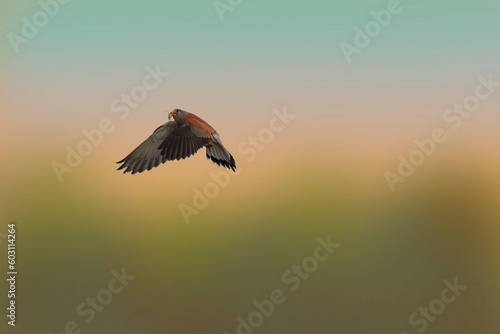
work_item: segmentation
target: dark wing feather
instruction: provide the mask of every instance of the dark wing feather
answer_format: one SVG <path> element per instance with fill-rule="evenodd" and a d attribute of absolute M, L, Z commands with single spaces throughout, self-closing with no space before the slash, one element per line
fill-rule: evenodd
<path fill-rule="evenodd" d="M 123 164 L 117 169 L 120 170 L 125 169 L 124 173 L 130 172 L 133 174 L 142 172 L 148 169 L 148 171 L 157 166 L 161 163 L 165 163 L 168 159 L 162 156 L 159 147 L 164 140 L 177 128 L 177 123 L 172 121 L 164 124 L 155 130 L 152 135 L 148 138 L 125 158 L 117 163 Z"/>
<path fill-rule="evenodd" d="M 161 154 L 161 156 L 168 160 L 178 160 L 187 158 L 196 153 L 197 151 L 211 142 L 211 138 L 209 136 L 205 137 L 195 133 L 189 124 L 184 124 L 174 129 L 164 140 L 159 147 Z"/>
<path fill-rule="evenodd" d="M 217 134 L 215 137 L 216 141 L 211 145 L 207 146 L 206 153 L 207 159 L 211 160 L 219 166 L 222 166 L 231 170 L 236 171 L 236 163 L 233 157 L 225 148 L 222 144 Z"/>

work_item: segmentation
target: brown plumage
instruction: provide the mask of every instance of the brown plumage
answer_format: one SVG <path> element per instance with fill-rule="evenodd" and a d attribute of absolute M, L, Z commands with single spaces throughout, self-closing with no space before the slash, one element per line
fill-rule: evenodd
<path fill-rule="evenodd" d="M 202 119 L 196 115 L 188 112 L 184 119 L 185 119 L 186 122 L 192 126 L 205 132 L 205 134 L 209 135 L 210 134 L 216 133 L 212 126 L 211 126 Z"/>
<path fill-rule="evenodd" d="M 176 109 L 169 114 L 169 119 L 172 115 L 175 121 L 170 121 L 157 128 L 151 136 L 147 139 L 126 157 L 117 163 L 122 163 L 118 170 L 125 169 L 124 173 L 130 172 L 133 174 L 149 170 L 167 161 L 178 160 L 187 158 L 194 154 L 201 148 L 206 147 L 207 159 L 211 159 L 216 164 L 235 171 L 236 167 L 235 161 L 231 154 L 226 150 L 222 143 L 218 134 L 213 127 L 197 116 L 179 109 Z"/>

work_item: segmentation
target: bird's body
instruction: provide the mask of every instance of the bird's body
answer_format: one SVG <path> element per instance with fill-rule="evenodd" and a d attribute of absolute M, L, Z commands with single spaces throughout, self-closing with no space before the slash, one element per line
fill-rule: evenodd
<path fill-rule="evenodd" d="M 149 138 L 147 139 L 126 157 L 117 163 L 122 163 L 118 170 L 125 169 L 124 173 L 131 172 L 132 174 L 139 173 L 157 166 L 161 163 L 168 161 L 184 159 L 194 154 L 201 148 L 206 147 L 207 159 L 211 159 L 216 164 L 235 171 L 236 167 L 235 161 L 231 154 L 226 150 L 221 141 L 219 135 L 212 126 L 199 117 L 193 114 L 179 109 L 176 109 L 169 114 L 169 119 L 172 114 L 174 120 L 166 123 L 157 128 Z"/>

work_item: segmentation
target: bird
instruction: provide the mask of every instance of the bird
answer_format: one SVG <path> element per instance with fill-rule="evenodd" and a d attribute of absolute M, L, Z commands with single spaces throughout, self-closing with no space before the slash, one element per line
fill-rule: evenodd
<path fill-rule="evenodd" d="M 142 142 L 139 146 L 123 159 L 117 163 L 122 165 L 117 170 L 124 169 L 123 173 L 130 173 L 132 174 L 141 173 L 146 170 L 150 170 L 168 161 L 179 160 L 187 158 L 194 154 L 203 147 L 206 147 L 206 155 L 209 160 L 218 165 L 234 171 L 236 170 L 236 163 L 233 157 L 223 145 L 219 135 L 215 129 L 201 118 L 192 113 L 179 109 L 175 109 L 168 114 L 169 121 L 156 129 L 149 138 Z M 173 116 L 174 121 L 170 121 Z"/>

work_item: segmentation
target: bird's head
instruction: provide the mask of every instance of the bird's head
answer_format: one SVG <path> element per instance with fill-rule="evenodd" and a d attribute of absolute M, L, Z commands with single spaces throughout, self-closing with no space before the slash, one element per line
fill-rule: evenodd
<path fill-rule="evenodd" d="M 175 109 L 169 113 L 168 118 L 170 120 L 172 116 L 176 122 L 180 119 L 184 117 L 185 117 L 186 112 L 182 110 L 178 109 Z"/>
<path fill-rule="evenodd" d="M 177 122 L 177 114 L 179 113 L 179 109 L 176 109 L 172 110 L 172 111 L 168 113 L 168 118 L 170 121 L 170 118 L 174 117 L 174 118 Z"/>

